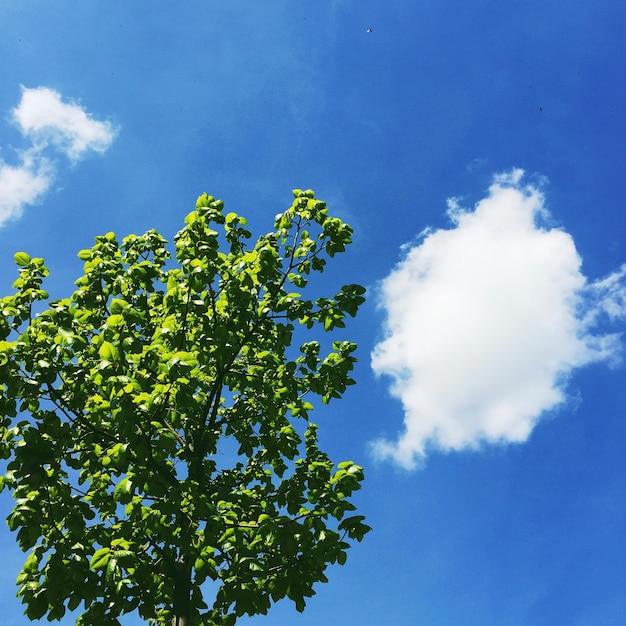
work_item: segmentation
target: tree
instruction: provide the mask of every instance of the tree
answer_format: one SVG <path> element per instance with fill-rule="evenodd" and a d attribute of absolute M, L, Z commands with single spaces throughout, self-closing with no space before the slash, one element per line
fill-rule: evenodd
<path fill-rule="evenodd" d="M 250 246 L 246 220 L 234 213 L 224 214 L 222 202 L 203 194 L 175 237 L 175 257 L 169 255 L 164 238 L 154 230 L 118 241 L 113 233 L 97 237 L 93 248 L 78 252 L 85 270 L 70 298 L 51 301 L 41 285 L 48 272 L 43 260 L 22 252 L 14 255 L 19 271 L 14 294 L 0 300 L 0 458 L 9 459 L 0 487 L 11 490 L 16 502 L 7 522 L 28 557 L 18 578 L 18 593 L 29 619 L 59 619 L 69 610 L 82 609 L 77 625 L 114 625 L 122 615 L 136 610 L 142 618 L 158 625 L 232 625 L 240 615 L 266 613 L 272 603 L 288 596 L 301 612 L 330 563 L 344 563 L 350 540 L 360 541 L 369 529 L 348 499 L 363 480 L 362 468 L 349 461 L 335 466 L 318 446 L 315 425 L 307 422 L 314 394 L 324 403 L 341 396 L 352 380 L 355 343 L 335 340 L 326 356 L 318 340 L 308 340 L 296 350 L 291 341 L 318 325 L 326 331 L 344 327 L 344 318 L 355 315 L 366 291 L 359 285 L 344 285 L 336 296 L 307 299 L 291 289 L 304 290 L 313 272 L 323 272 L 326 262 L 351 242 L 352 229 L 329 212 L 311 191 L 294 190 L 294 204 L 275 219 L 275 230 Z"/>

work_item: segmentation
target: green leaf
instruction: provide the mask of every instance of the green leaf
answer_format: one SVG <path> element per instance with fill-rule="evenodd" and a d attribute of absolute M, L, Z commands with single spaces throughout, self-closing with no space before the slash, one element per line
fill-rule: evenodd
<path fill-rule="evenodd" d="M 111 552 L 110 548 L 107 547 L 97 550 L 91 558 L 89 565 L 90 569 L 97 571 L 105 568 L 106 567 L 111 556 Z"/>
<path fill-rule="evenodd" d="M 111 302 L 110 306 L 110 310 L 112 314 L 120 314 L 130 305 L 124 299 L 114 298 Z"/>
<path fill-rule="evenodd" d="M 131 478 L 125 477 L 117 484 L 114 490 L 113 495 L 114 500 L 119 502 L 122 504 L 126 504 L 130 502 L 132 498 L 133 490 L 133 484 Z"/>
<path fill-rule="evenodd" d="M 109 581 L 114 578 L 118 571 L 118 562 L 117 558 L 115 554 L 107 561 L 106 572 L 106 577 Z"/>
<path fill-rule="evenodd" d="M 68 603 L 68 610 L 73 611 L 77 609 L 81 602 L 81 597 L 78 591 L 70 596 Z"/>
<path fill-rule="evenodd" d="M 25 266 L 29 264 L 31 260 L 31 258 L 27 253 L 23 252 L 17 252 L 14 256 L 14 260 L 16 264 L 17 265 L 21 267 Z"/>
<path fill-rule="evenodd" d="M 31 620 L 39 620 L 45 615 L 49 607 L 44 595 L 33 595 L 29 596 L 27 606 L 25 612 L 26 616 Z"/>
<path fill-rule="evenodd" d="M 118 351 L 116 347 L 112 343 L 105 341 L 100 345 L 99 350 L 99 355 L 102 360 L 107 361 L 113 362 L 117 360 L 118 356 Z"/>

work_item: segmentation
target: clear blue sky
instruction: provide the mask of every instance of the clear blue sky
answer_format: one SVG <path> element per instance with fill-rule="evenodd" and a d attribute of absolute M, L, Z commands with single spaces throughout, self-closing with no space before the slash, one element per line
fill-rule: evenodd
<path fill-rule="evenodd" d="M 625 329 L 626 89 L 626 11 L 621 1 L 577 0 L 569 3 L 498 0 L 375 0 L 281 1 L 92 2 L 3 0 L 0 11 L 0 289 L 7 294 L 14 277 L 13 253 L 20 249 L 45 258 L 53 273 L 47 287 L 58 298 L 68 294 L 81 267 L 75 253 L 109 230 L 121 236 L 155 227 L 171 239 L 203 190 L 224 200 L 228 209 L 244 214 L 258 234 L 270 230 L 274 215 L 289 204 L 293 187 L 311 188 L 356 229 L 354 246 L 325 277 L 329 289 L 347 281 L 367 285 L 370 299 L 344 336 L 360 343 L 358 383 L 341 402 L 313 413 L 323 445 L 337 462 L 350 457 L 366 467 L 366 482 L 357 502 L 374 531 L 351 552 L 344 568 L 333 568 L 302 616 L 286 600 L 266 616 L 240 620 L 244 626 L 378 626 L 385 624 L 452 626 L 618 625 L 626 622 L 626 392 L 622 333 Z M 13 584 L 23 558 L 7 528 L 1 529 L 0 609 L 5 626 L 26 624 Z M 5 518 L 12 501 L 2 493 L 0 511 Z"/>

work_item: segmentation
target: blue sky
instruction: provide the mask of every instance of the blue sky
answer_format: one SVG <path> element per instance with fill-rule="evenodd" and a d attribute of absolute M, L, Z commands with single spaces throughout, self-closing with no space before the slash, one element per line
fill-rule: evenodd
<path fill-rule="evenodd" d="M 311 188 L 356 229 L 354 247 L 324 276 L 329 289 L 348 281 L 368 286 L 369 300 L 344 335 L 360 344 L 357 384 L 341 402 L 315 412 L 323 447 L 338 461 L 351 457 L 366 467 L 366 482 L 357 503 L 375 530 L 351 552 L 344 568 L 333 568 L 302 616 L 286 600 L 266 616 L 240 620 L 245 626 L 376 625 L 609 625 L 622 623 L 626 612 L 626 436 L 623 338 L 626 317 L 625 126 L 626 10 L 616 1 L 578 0 L 568 3 L 437 0 L 258 2 L 252 0 L 131 3 L 7 0 L 0 4 L 0 262 L 0 288 L 7 293 L 14 278 L 13 254 L 19 249 L 45 258 L 52 271 L 47 287 L 57 298 L 68 294 L 81 268 L 75 253 L 111 229 L 121 236 L 154 227 L 171 239 L 202 191 L 224 199 L 227 209 L 245 215 L 256 233 L 269 231 L 273 216 L 290 203 L 292 187 Z M 0 574 L 0 606 L 7 626 L 26 623 L 12 583 L 23 559 L 6 527 L 0 534 L 5 563 Z M 11 503 L 5 492 L 0 499 L 0 511 L 5 517 Z"/>

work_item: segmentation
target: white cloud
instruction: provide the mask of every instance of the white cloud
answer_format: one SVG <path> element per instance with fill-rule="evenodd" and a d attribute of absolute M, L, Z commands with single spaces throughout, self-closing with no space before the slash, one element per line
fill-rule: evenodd
<path fill-rule="evenodd" d="M 49 161 L 36 155 L 25 153 L 19 166 L 15 167 L 0 162 L 0 227 L 8 220 L 21 216 L 24 206 L 34 204 L 50 187 L 52 180 L 52 167 Z"/>
<path fill-rule="evenodd" d="M 13 111 L 13 116 L 22 133 L 29 138 L 38 146 L 53 145 L 74 161 L 80 158 L 86 151 L 91 150 L 101 153 L 107 150 L 115 137 L 116 131 L 110 122 L 95 121 L 83 108 L 76 104 L 63 102 L 59 93 L 46 87 L 40 87 L 32 89 L 22 87 L 22 97 L 19 105 Z"/>
<path fill-rule="evenodd" d="M 487 196 L 472 210 L 463 209 L 451 199 L 448 213 L 455 227 L 449 230 L 425 231 L 423 241 L 409 248 L 405 257 L 380 286 L 381 305 L 386 311 L 386 338 L 376 346 L 371 357 L 374 372 L 392 377 L 391 393 L 403 402 L 404 430 L 396 441 L 380 440 L 372 445 L 378 458 L 390 458 L 410 470 L 431 448 L 445 451 L 477 448 L 486 443 L 525 442 L 541 415 L 565 401 L 565 385 L 572 370 L 592 362 L 618 358 L 621 348 L 620 336 L 593 334 L 600 316 L 624 317 L 626 298 L 626 266 L 600 282 L 587 284 L 572 237 L 562 230 L 540 226 L 549 217 L 541 191 L 535 186 L 522 184 L 522 170 L 496 176 Z"/>
<path fill-rule="evenodd" d="M 21 103 L 12 111 L 14 121 L 29 144 L 27 148 L 17 151 L 19 165 L 13 166 L 0 160 L 0 227 L 5 223 L 20 216 L 25 206 L 35 204 L 49 189 L 55 177 L 56 163 L 56 153 L 62 152 L 74 163 L 88 151 L 104 152 L 109 148 L 117 132 L 109 122 L 95 121 L 80 105 L 63 103 L 59 93 L 45 87 L 30 89 L 22 87 Z"/>

